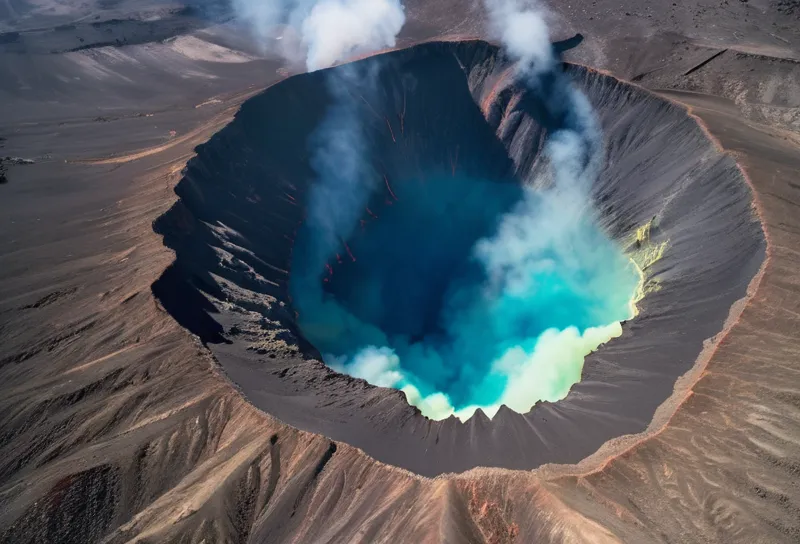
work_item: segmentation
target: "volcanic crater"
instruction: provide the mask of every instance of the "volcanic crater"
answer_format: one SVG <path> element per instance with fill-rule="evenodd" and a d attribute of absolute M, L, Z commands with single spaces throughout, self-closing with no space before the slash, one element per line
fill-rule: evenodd
<path fill-rule="evenodd" d="M 404 393 L 335 372 L 326 366 L 317 347 L 304 336 L 292 296 L 293 252 L 307 212 L 309 187 L 315 176 L 308 141 L 332 105 L 325 78 L 346 66 L 290 77 L 245 102 L 232 122 L 197 149 L 176 189 L 179 201 L 153 225 L 177 257 L 152 288 L 166 311 L 211 349 L 227 376 L 256 407 L 288 424 L 354 445 L 379 460 L 428 477 L 482 466 L 529 470 L 546 463 L 573 464 L 596 452 L 606 441 L 647 430 L 658 408 L 672 396 L 679 379 L 694 367 L 705 347 L 718 334 L 764 260 L 766 244 L 747 183 L 734 160 L 720 151 L 686 110 L 637 87 L 578 65 L 561 67 L 588 98 L 598 118 L 603 137 L 603 160 L 590 195 L 603 229 L 643 273 L 636 318 L 623 324 L 622 333 L 586 358 L 581 378 L 561 401 L 538 403 L 524 415 L 502 406 L 491 419 L 480 409 L 464 423 L 454 416 L 435 422 L 407 403 Z M 369 164 L 382 179 L 355 233 L 378 224 L 385 209 L 403 206 L 405 198 L 449 195 L 446 215 L 459 232 L 470 226 L 483 231 L 512 205 L 523 185 L 533 183 L 548 135 L 560 127 L 544 105 L 549 98 L 515 84 L 512 64 L 496 46 L 480 41 L 426 43 L 355 62 L 381 64 L 376 95 L 367 98 L 353 94 L 371 143 Z M 326 292 L 344 299 L 358 295 L 358 253 L 343 239 L 343 251 L 329 263 L 333 274 L 324 278 Z M 432 333 L 439 304 L 434 301 L 406 323 L 382 323 L 415 337 Z M 440 277 L 432 273 L 429 284 L 396 290 L 396 299 L 441 299 Z M 449 237 L 439 228 L 441 255 L 455 255 L 469 237 Z M 458 183 L 471 179 L 492 180 L 478 191 L 464 192 Z M 430 184 L 413 192 L 406 179 Z"/>

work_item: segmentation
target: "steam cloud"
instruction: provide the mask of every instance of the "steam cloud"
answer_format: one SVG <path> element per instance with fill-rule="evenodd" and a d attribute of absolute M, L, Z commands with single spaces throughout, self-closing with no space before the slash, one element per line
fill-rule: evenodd
<path fill-rule="evenodd" d="M 265 50 L 279 53 L 293 62 L 305 56 L 306 69 L 312 71 L 331 66 L 353 55 L 365 54 L 381 48 L 394 46 L 398 34 L 406 21 L 402 4 L 397 0 L 233 0 L 233 6 L 239 18 L 249 24 Z"/>
<path fill-rule="evenodd" d="M 516 80 L 541 98 L 554 126 L 545 145 L 545 159 L 527 181 L 516 207 L 501 217 L 492 234 L 477 241 L 472 248 L 472 260 L 479 272 L 453 278 L 440 314 L 443 336 L 420 339 L 388 334 L 348 310 L 322 289 L 321 274 L 327 263 L 351 235 L 380 177 L 369 161 L 369 141 L 363 129 L 362 106 L 352 92 L 357 88 L 368 103 L 377 91 L 378 63 L 349 65 L 328 79 L 333 104 L 311 141 L 312 165 L 318 175 L 309 195 L 308 215 L 296 242 L 292 270 L 292 294 L 304 335 L 320 349 L 327 364 L 337 371 L 365 379 L 374 385 L 397 388 L 428 417 L 441 420 L 453 414 L 465 421 L 479 408 L 492 417 L 503 404 L 524 414 L 539 400 L 559 401 L 580 378 L 585 356 L 622 331 L 619 321 L 633 316 L 631 301 L 638 279 L 626 258 L 600 228 L 591 203 L 590 187 L 602 163 L 602 137 L 589 103 L 561 70 L 552 48 L 544 13 L 535 4 L 509 0 L 497 0 L 486 3 L 492 27 L 516 66 Z M 343 39 L 323 29 L 325 13 L 341 13 L 344 19 L 357 20 L 349 10 L 372 1 L 327 1 L 315 5 L 302 20 L 310 69 L 325 66 L 350 53 L 391 42 L 390 33 L 399 31 L 394 10 L 375 6 L 362 17 L 383 22 Z M 370 300 L 363 304 L 377 312 L 386 301 Z M 364 299 L 375 284 L 363 283 Z M 320 49 L 323 43 L 339 44 L 331 49 Z M 422 207 L 411 215 L 422 218 Z"/>
<path fill-rule="evenodd" d="M 358 100 L 369 102 L 377 91 L 377 80 L 381 67 L 380 61 L 374 60 L 367 63 L 344 65 L 336 72 L 328 73 L 326 80 L 331 101 L 326 117 L 310 139 L 311 165 L 318 175 L 310 193 L 305 228 L 316 233 L 311 251 L 300 275 L 309 270 L 316 271 L 322 270 L 328 258 L 350 235 L 365 204 L 374 188 L 376 176 L 367 159 L 369 152 Z M 393 46 L 405 22 L 404 8 L 398 0 L 283 0 L 270 3 L 257 0 L 234 0 L 241 14 L 251 20 L 255 29 L 266 39 L 276 24 L 284 23 L 301 32 L 302 44 L 307 52 L 306 65 L 309 72 L 330 66 L 355 54 L 366 54 L 382 47 Z M 317 274 L 295 282 L 305 286 L 305 292 L 298 296 L 302 300 L 319 300 L 323 298 Z"/>

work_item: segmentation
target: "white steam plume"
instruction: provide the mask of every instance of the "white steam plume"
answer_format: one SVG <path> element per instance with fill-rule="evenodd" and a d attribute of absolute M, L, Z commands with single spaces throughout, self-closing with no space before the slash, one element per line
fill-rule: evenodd
<path fill-rule="evenodd" d="M 512 297 L 521 297 L 536 290 L 535 280 L 543 268 L 557 266 L 577 283 L 585 270 L 593 270 L 592 281 L 583 287 L 592 290 L 609 288 L 614 282 L 596 248 L 585 235 L 587 227 L 596 221 L 589 190 L 602 162 L 602 136 L 589 101 L 561 70 L 550 40 L 545 11 L 536 2 L 516 0 L 485 0 L 492 30 L 516 65 L 517 79 L 540 97 L 550 116 L 557 120 L 557 126 L 550 127 L 545 152 L 550 168 L 546 175 L 550 184 L 536 183 L 527 186 L 523 201 L 510 213 L 503 217 L 494 236 L 479 241 L 474 248 L 475 255 L 487 271 L 490 291 Z M 491 418 L 503 404 L 523 414 L 538 400 L 556 401 L 564 397 L 574 383 L 580 380 L 583 358 L 601 345 L 622 332 L 620 322 L 615 322 L 581 331 L 574 327 L 547 330 L 537 340 L 534 346 L 511 346 L 492 364 L 492 373 L 508 377 L 507 385 L 500 398 L 492 406 L 480 406 Z M 463 420 L 468 419 L 479 406 L 470 406 L 455 410 L 445 398 L 433 403 L 405 387 L 409 402 L 428 409 L 428 416 L 438 419 L 453 414 Z M 532 186 L 547 187 L 536 191 Z"/>
<path fill-rule="evenodd" d="M 490 30 L 496 39 L 500 40 L 508 54 L 518 62 L 518 67 L 521 71 L 532 74 L 545 72 L 553 69 L 556 59 L 553 54 L 548 26 L 546 20 L 546 12 L 535 1 L 513 0 L 485 0 L 486 7 L 489 17 Z"/>
<path fill-rule="evenodd" d="M 311 186 L 304 230 L 315 234 L 303 277 L 294 277 L 295 284 L 303 286 L 296 295 L 298 305 L 303 300 L 310 308 L 326 306 L 319 277 L 328 258 L 338 251 L 350 235 L 375 185 L 377 177 L 371 166 L 369 145 L 363 115 L 363 105 L 355 99 L 356 94 L 369 105 L 377 91 L 381 61 L 348 64 L 326 75 L 326 82 L 331 101 L 324 118 L 316 128 L 309 141 L 310 163 L 317 176 Z M 328 67 L 353 55 L 369 53 L 381 47 L 393 46 L 406 18 L 401 0 L 276 0 L 272 7 L 264 5 L 264 0 L 234 0 L 241 14 L 250 20 L 256 32 L 268 41 L 277 24 L 286 24 L 302 37 L 301 46 L 305 53 L 306 68 L 311 71 Z"/>
<path fill-rule="evenodd" d="M 327 259 L 340 245 L 342 240 L 348 239 L 374 187 L 377 178 L 369 161 L 370 151 L 362 116 L 362 104 L 354 98 L 353 92 L 357 89 L 369 101 L 376 92 L 379 63 L 370 62 L 362 65 L 347 64 L 325 78 L 331 101 L 325 117 L 317 127 L 309 142 L 311 154 L 310 162 L 318 177 L 313 183 L 309 196 L 307 214 L 307 225 L 319 234 L 319 253 L 314 257 L 317 261 L 317 269 L 321 271 Z"/>
<path fill-rule="evenodd" d="M 328 299 L 322 289 L 321 278 L 327 260 L 335 254 L 341 253 L 380 178 L 372 165 L 368 125 L 364 119 L 365 108 L 376 102 L 382 65 L 380 59 L 370 59 L 357 63 L 345 64 L 326 74 L 325 81 L 331 101 L 324 117 L 309 140 L 310 163 L 316 175 L 310 188 L 304 225 L 299 236 L 307 236 L 310 241 L 303 255 L 296 254 L 295 259 L 306 260 L 293 275 L 293 298 L 297 307 L 307 309 L 303 314 L 304 328 L 325 328 L 330 335 L 344 334 L 358 319 Z M 406 18 L 400 0 L 283 0 L 295 7 L 290 18 L 302 34 L 308 71 L 312 71 L 333 65 L 351 55 L 368 53 L 380 47 L 392 46 Z M 350 362 L 355 370 L 349 374 L 364 378 L 374 384 L 389 387 L 402 377 L 398 370 L 399 360 L 389 348 L 368 347 Z M 324 358 L 332 368 L 344 371 L 345 360 L 326 353 Z M 337 316 L 339 328 L 328 323 L 314 323 L 316 315 Z M 369 331 L 378 343 L 386 344 L 385 334 L 373 327 Z"/>
<path fill-rule="evenodd" d="M 233 0 L 233 6 L 240 19 L 249 25 L 265 50 L 278 53 L 293 62 L 304 57 L 306 68 L 310 71 L 328 67 L 351 56 L 366 54 L 385 47 L 393 47 L 396 43 L 396 38 L 405 23 L 405 12 L 400 0 Z"/>

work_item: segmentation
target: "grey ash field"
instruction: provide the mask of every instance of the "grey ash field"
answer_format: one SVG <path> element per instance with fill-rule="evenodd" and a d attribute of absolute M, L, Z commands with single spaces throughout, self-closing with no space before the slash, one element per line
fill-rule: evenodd
<path fill-rule="evenodd" d="M 568 71 L 596 108 L 603 127 L 609 159 L 593 193 L 620 241 L 657 215 L 651 241 L 670 240 L 670 250 L 646 274 L 653 288 L 622 335 L 588 358 L 582 380 L 562 402 L 538 404 L 528 415 L 502 411 L 491 421 L 479 415 L 466 422 L 426 420 L 397 393 L 332 373 L 296 335 L 286 296 L 287 230 L 301 211 L 285 196 L 287 187 L 267 175 L 276 161 L 305 168 L 289 138 L 281 150 L 258 120 L 281 114 L 294 121 L 299 139 L 317 122 L 320 89 L 314 75 L 285 76 L 295 68 L 263 55 L 244 38 L 221 7 L 124 1 L 95 3 L 0 3 L 0 365 L 0 542 L 796 542 L 800 540 L 800 73 L 800 9 L 796 2 L 553 2 L 555 40 L 581 33 L 585 41 L 564 53 Z M 484 15 L 469 3 L 408 1 L 408 20 L 397 51 L 387 52 L 397 70 L 429 70 L 429 89 L 479 106 L 518 169 L 535 160 L 530 130 L 502 125 L 514 93 L 496 91 L 506 66 L 485 38 Z M 234 261 L 214 258 L 236 238 L 240 250 Z"/>

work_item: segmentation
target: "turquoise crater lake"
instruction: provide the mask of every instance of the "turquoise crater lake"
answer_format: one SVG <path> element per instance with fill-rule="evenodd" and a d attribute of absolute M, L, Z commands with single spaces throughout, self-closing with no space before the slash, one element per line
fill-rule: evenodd
<path fill-rule="evenodd" d="M 318 349 L 327 365 L 342 373 L 364 379 L 373 385 L 403 390 L 408 401 L 429 418 L 438 420 L 454 415 L 465 421 L 480 407 L 491 418 L 502 404 L 524 414 L 539 400 L 561 400 L 580 379 L 585 356 L 622 331 L 620 322 L 633 317 L 640 276 L 635 265 L 595 222 L 593 212 L 568 194 L 556 195 L 524 187 L 512 179 L 487 180 L 442 172 L 437 175 L 399 180 L 384 179 L 383 188 L 372 197 L 348 238 L 339 240 L 323 266 L 315 256 L 321 233 L 303 224 L 296 237 L 292 260 L 291 293 L 301 333 Z"/>

